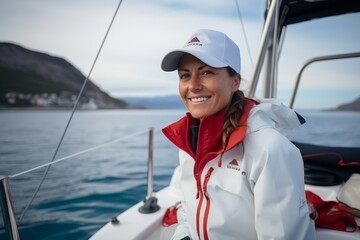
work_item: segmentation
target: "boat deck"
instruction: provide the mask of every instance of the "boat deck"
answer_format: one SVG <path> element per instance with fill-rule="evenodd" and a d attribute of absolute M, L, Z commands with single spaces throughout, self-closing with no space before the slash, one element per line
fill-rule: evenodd
<path fill-rule="evenodd" d="M 140 202 L 118 216 L 119 223 L 117 224 L 108 223 L 90 238 L 90 240 L 116 239 L 151 240 L 161 240 L 170 239 L 176 226 L 163 227 L 161 223 L 164 214 L 167 208 L 175 204 L 179 199 L 175 194 L 177 190 L 171 186 L 169 186 L 156 193 L 160 207 L 160 210 L 154 213 L 148 214 L 141 214 L 138 210 L 144 203 Z M 360 240 L 360 231 L 358 230 L 354 232 L 345 232 L 321 228 L 317 228 L 316 231 L 318 240 Z M 341 184 L 333 186 L 328 186 L 324 187 L 311 185 L 306 185 L 305 189 L 313 192 L 320 196 L 325 201 L 336 201 L 336 195 L 342 185 Z M 360 226 L 360 217 L 355 220 Z"/>

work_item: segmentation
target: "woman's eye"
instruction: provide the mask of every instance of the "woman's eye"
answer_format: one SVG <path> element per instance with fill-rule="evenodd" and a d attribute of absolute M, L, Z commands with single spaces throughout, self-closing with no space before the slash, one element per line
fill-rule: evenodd
<path fill-rule="evenodd" d="M 189 78 L 189 74 L 181 74 L 180 76 L 179 74 L 179 79 L 182 79 L 180 80 L 185 79 Z"/>
<path fill-rule="evenodd" d="M 213 72 L 208 70 L 206 71 L 204 71 L 200 74 L 203 76 L 209 76 L 213 74 Z"/>

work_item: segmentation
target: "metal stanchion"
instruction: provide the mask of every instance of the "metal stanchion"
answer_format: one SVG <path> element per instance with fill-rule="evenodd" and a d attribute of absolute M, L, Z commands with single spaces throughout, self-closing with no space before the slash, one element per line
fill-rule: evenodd
<path fill-rule="evenodd" d="M 157 211 L 161 208 L 160 207 L 157 203 L 157 198 L 153 196 L 153 144 L 154 146 L 153 141 L 154 130 L 152 127 L 149 132 L 149 146 L 148 153 L 149 151 L 148 158 L 148 176 L 147 191 L 147 195 L 144 201 L 144 205 L 143 206 L 139 208 L 139 212 L 144 213 L 152 213 Z"/>
<path fill-rule="evenodd" d="M 1 205 L 3 219 L 6 232 L 9 240 L 18 240 L 20 239 L 18 231 L 17 226 L 16 220 L 12 203 L 10 190 L 7 176 L 0 176 L 0 182 L 1 180 L 0 189 L 0 207 Z"/>

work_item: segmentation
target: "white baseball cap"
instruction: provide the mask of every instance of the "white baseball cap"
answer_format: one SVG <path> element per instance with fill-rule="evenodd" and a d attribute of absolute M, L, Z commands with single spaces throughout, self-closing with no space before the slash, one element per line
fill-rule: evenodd
<path fill-rule="evenodd" d="M 212 30 L 204 29 L 199 30 L 191 36 L 182 49 L 178 49 L 170 52 L 166 54 L 162 61 L 161 66 L 162 70 L 167 71 L 173 71 L 178 69 L 178 64 L 181 57 L 186 53 L 190 54 L 201 60 L 201 61 L 210 66 L 216 68 L 226 67 L 229 66 L 238 73 L 240 73 L 241 67 L 240 51 L 238 46 L 224 33 Z"/>

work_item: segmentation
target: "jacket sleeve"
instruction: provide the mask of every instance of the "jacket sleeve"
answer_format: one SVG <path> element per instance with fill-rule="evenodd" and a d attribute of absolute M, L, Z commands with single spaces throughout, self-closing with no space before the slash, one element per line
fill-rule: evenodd
<path fill-rule="evenodd" d="M 174 233 L 171 239 L 172 240 L 191 240 L 191 235 L 189 229 L 189 224 L 186 219 L 186 214 L 184 209 L 183 206 L 184 203 L 181 202 L 176 205 L 177 210 L 176 214 L 177 218 L 177 225 Z M 181 168 L 179 165 L 174 171 L 171 181 L 170 185 L 172 194 L 181 200 L 183 197 L 181 189 L 181 182 L 180 178 L 181 174 Z"/>
<path fill-rule="evenodd" d="M 304 171 L 302 159 L 300 152 L 287 138 L 271 130 L 269 139 L 262 139 L 261 146 L 258 143 L 258 151 L 257 158 L 254 162 L 253 186 L 255 213 L 255 226 L 257 234 L 259 240 L 264 239 L 315 239 L 315 229 L 313 221 L 309 218 L 308 208 L 305 196 L 304 183 Z"/>
<path fill-rule="evenodd" d="M 190 235 L 191 237 L 190 233 L 188 223 L 186 220 L 185 212 L 183 208 L 181 202 L 177 207 L 177 217 L 178 223 L 175 231 L 173 236 L 172 236 L 171 240 L 184 240 L 186 239 L 191 240 Z"/>

